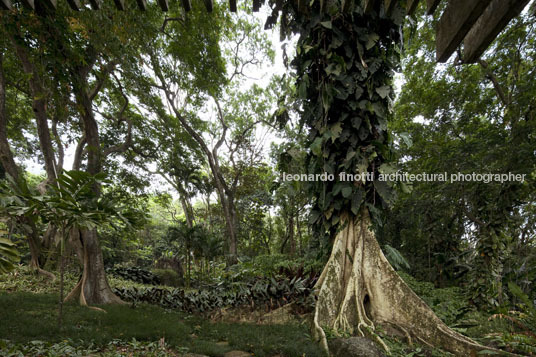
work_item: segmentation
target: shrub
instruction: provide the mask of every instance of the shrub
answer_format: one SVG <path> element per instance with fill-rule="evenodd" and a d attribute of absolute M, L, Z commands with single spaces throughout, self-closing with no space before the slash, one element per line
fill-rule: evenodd
<path fill-rule="evenodd" d="M 106 268 L 106 273 L 121 277 L 125 279 L 144 284 L 156 285 L 160 284 L 160 279 L 154 274 L 150 271 L 142 268 L 136 267 L 120 267 Z"/>
<path fill-rule="evenodd" d="M 296 278 L 277 281 L 273 278 L 269 279 L 254 279 L 247 283 L 239 282 L 224 282 L 196 291 L 185 291 L 181 289 L 166 289 L 153 287 L 147 288 L 116 288 L 112 290 L 124 300 L 135 303 L 144 302 L 159 305 L 163 307 L 176 309 L 187 312 L 206 312 L 216 309 L 228 307 L 236 307 L 244 305 L 276 308 L 291 302 L 295 302 L 300 313 L 310 311 L 314 300 L 311 293 L 317 278 Z"/>
<path fill-rule="evenodd" d="M 153 269 L 152 271 L 160 281 L 162 285 L 165 285 L 175 287 L 183 286 L 184 281 L 182 277 L 175 271 L 171 269 Z"/>
<path fill-rule="evenodd" d="M 255 278 L 259 277 L 268 278 L 289 278 L 307 276 L 313 277 L 320 274 L 324 264 L 322 262 L 314 260 L 308 260 L 304 258 L 296 258 L 281 254 L 274 254 L 272 255 L 260 255 L 244 261 L 239 264 L 232 266 L 229 271 L 231 280 L 244 280 L 248 278 Z"/>

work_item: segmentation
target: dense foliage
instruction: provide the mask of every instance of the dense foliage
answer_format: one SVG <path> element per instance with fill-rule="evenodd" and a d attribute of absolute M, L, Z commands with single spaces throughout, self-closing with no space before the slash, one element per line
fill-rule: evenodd
<path fill-rule="evenodd" d="M 338 12 L 336 7 L 332 9 L 328 6 L 325 10 L 314 6 L 308 16 L 297 16 L 297 24 L 300 37 L 297 46 L 297 55 L 293 62 L 298 74 L 297 85 L 298 96 L 303 100 L 303 121 L 309 128 L 309 143 L 310 155 L 307 162 L 308 173 L 315 176 L 324 174 L 333 175 L 331 179 L 320 179 L 311 183 L 310 191 L 312 196 L 317 198 L 314 204 L 310 221 L 325 231 L 334 230 L 346 215 L 358 215 L 364 205 L 378 218 L 382 207 L 393 201 L 391 190 L 386 182 L 378 179 L 380 173 L 388 172 L 390 167 L 387 163 L 392 158 L 387 130 L 387 124 L 393 95 L 392 84 L 394 72 L 399 63 L 400 44 L 399 29 L 403 16 L 402 11 L 390 16 L 369 14 L 365 16 L 363 8 L 358 5 L 350 5 L 348 11 Z M 361 177 L 353 179 L 357 173 Z"/>
<path fill-rule="evenodd" d="M 477 64 L 435 64 L 435 18 L 425 18 L 423 8 L 403 25 L 404 10 L 396 7 L 387 15 L 380 6 L 365 14 L 361 5 L 350 1 L 313 1 L 309 3 L 271 0 L 266 29 L 277 26 L 281 36 L 285 69 L 271 67 L 278 54 L 260 18 L 251 16 L 248 2 L 239 2 L 239 14 L 229 14 L 226 1 L 216 1 L 210 15 L 198 1 L 187 14 L 174 2 L 166 15 L 152 2 L 145 13 L 134 11 L 134 3 L 127 4 L 128 11 L 117 12 L 112 2 L 103 2 L 101 10 L 73 12 L 60 0 L 55 16 L 41 16 L 18 5 L 11 11 L 0 11 L 0 299 L 14 305 L 20 292 L 29 320 L 34 306 L 43 316 L 44 302 L 61 287 L 55 271 L 65 271 L 66 289 L 88 279 L 87 291 L 97 285 L 127 302 L 114 317 L 151 313 L 196 320 L 179 332 L 187 336 L 226 336 L 205 326 L 211 324 L 201 318 L 224 311 L 270 312 L 291 302 L 293 314 L 308 316 L 315 304 L 313 288 L 326 262 L 334 235 L 346 220 L 369 211 L 384 255 L 405 281 L 448 326 L 485 344 L 515 353 L 536 354 L 536 81 L 536 23 L 530 11 L 512 21 Z M 0 354 L 78 354 L 128 352 L 166 354 L 187 352 L 155 341 L 162 336 L 136 330 L 126 334 L 144 341 L 99 341 L 99 346 L 67 341 L 0 341 Z M 511 173 L 525 175 L 525 182 L 387 182 L 378 176 L 401 171 L 411 173 Z M 390 339 L 379 326 L 376 331 L 397 355 L 439 355 L 443 353 L 423 347 L 410 348 L 402 340 Z M 78 336 L 87 326 L 96 335 L 101 322 L 113 325 L 110 317 L 76 325 L 74 318 L 88 318 L 79 312 L 67 317 L 66 336 Z M 285 351 L 293 356 L 303 352 L 293 347 L 265 347 L 259 341 L 250 351 L 264 355 Z M 203 350 L 193 337 L 184 344 L 218 356 L 225 349 L 212 342 Z M 284 179 L 283 174 L 306 176 L 308 182 Z M 299 327 L 299 340 L 309 346 L 310 340 Z M 204 335 L 195 328 L 203 324 Z"/>

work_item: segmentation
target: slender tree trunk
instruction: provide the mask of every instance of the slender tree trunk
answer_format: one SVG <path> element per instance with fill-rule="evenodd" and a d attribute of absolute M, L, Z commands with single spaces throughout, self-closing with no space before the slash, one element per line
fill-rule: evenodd
<path fill-rule="evenodd" d="M 193 228 L 194 224 L 193 211 L 190 204 L 189 203 L 183 194 L 180 194 L 179 201 L 180 199 L 181 205 L 181 206 L 185 215 L 187 226 L 189 228 Z"/>
<path fill-rule="evenodd" d="M 60 251 L 60 291 L 59 304 L 58 325 L 58 329 L 62 329 L 63 311 L 63 307 L 64 285 L 64 252 L 61 248 Z M 62 230 L 62 235 L 61 239 L 65 241 L 65 233 L 63 229 Z M 62 242 L 60 246 L 64 246 L 64 242 Z"/>
<path fill-rule="evenodd" d="M 292 213 L 289 217 L 289 223 L 288 221 L 289 229 L 289 241 L 290 255 L 293 256 L 295 255 L 296 251 L 295 231 L 294 228 L 294 216 Z"/>
<path fill-rule="evenodd" d="M 227 265 L 233 265 L 238 262 L 237 245 L 236 230 L 237 224 L 236 209 L 235 209 L 233 197 L 225 194 L 223 187 L 217 187 L 217 189 L 223 209 L 226 225 L 227 253 Z"/>
<path fill-rule="evenodd" d="M 9 143 L 7 134 L 8 120 L 6 110 L 6 85 L 3 67 L 3 54 L 0 50 L 0 161 L 6 172 L 8 174 L 17 182 L 24 179 L 20 174 L 20 170 L 14 159 Z M 23 216 L 22 222 L 30 227 L 30 232 L 27 232 L 27 238 L 30 250 L 31 258 L 29 265 L 40 273 L 54 280 L 56 276 L 40 268 L 40 264 L 39 260 L 41 253 L 41 244 L 36 225 L 29 219 Z"/>
<path fill-rule="evenodd" d="M 32 108 L 35 116 L 39 141 L 45 164 L 45 170 L 47 174 L 47 179 L 48 183 L 54 182 L 56 178 L 55 159 L 50 130 L 48 124 L 48 118 L 46 110 L 47 104 L 47 95 L 40 76 L 30 59 L 28 52 L 14 39 L 12 42 L 18 58 L 22 64 L 23 71 L 29 76 L 29 86 L 32 97 Z"/>
<path fill-rule="evenodd" d="M 297 248 L 300 253 L 301 252 L 303 248 L 303 239 L 301 230 L 300 219 L 300 212 L 298 211 L 296 218 L 296 227 L 298 235 L 298 238 L 297 243 L 298 241 Z"/>

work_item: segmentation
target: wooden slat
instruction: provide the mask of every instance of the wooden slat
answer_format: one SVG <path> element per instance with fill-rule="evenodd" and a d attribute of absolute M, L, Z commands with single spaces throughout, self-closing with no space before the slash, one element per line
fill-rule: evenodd
<path fill-rule="evenodd" d="M 35 10 L 35 5 L 34 0 L 21 0 L 22 4 L 23 2 L 24 7 L 34 10 Z"/>
<path fill-rule="evenodd" d="M 253 0 L 253 4 L 252 9 L 253 12 L 258 12 L 260 9 L 261 5 L 261 1 L 259 0 Z"/>
<path fill-rule="evenodd" d="M 211 0 L 204 0 L 204 3 L 206 8 L 209 13 L 213 11 L 213 1 Z"/>
<path fill-rule="evenodd" d="M 467 35 L 464 41 L 464 48 L 463 61 L 470 63 L 475 62 L 489 46 L 497 36 L 508 24 L 510 20 L 519 15 L 526 5 L 528 4 L 529 0 L 493 0 Z"/>
<path fill-rule="evenodd" d="M 123 11 L 125 10 L 125 5 L 124 0 L 114 0 L 115 5 L 118 10 Z"/>
<path fill-rule="evenodd" d="M 374 9 L 376 4 L 378 0 L 363 0 L 363 6 L 365 13 L 368 13 Z"/>
<path fill-rule="evenodd" d="M 437 61 L 442 62 L 446 62 L 462 41 L 473 25 L 484 11 L 492 0 L 450 0 L 439 22 L 436 35 L 436 41 Z"/>
<path fill-rule="evenodd" d="M 236 0 L 229 0 L 230 11 L 233 12 L 237 12 L 237 5 Z"/>
<path fill-rule="evenodd" d="M 390 14 L 392 11 L 397 1 L 398 0 L 384 0 L 384 4 L 385 12 L 386 14 Z"/>
<path fill-rule="evenodd" d="M 42 5 L 48 10 L 55 10 L 57 5 L 57 1 L 55 0 L 38 0 L 38 2 Z"/>
<path fill-rule="evenodd" d="M 432 15 L 434 13 L 438 6 L 441 0 L 427 0 L 427 13 L 428 15 Z M 472 0 L 468 0 L 466 1 L 470 1 Z"/>
<path fill-rule="evenodd" d="M 136 0 L 138 7 L 141 11 L 146 11 L 147 9 L 147 5 L 146 0 Z"/>
<path fill-rule="evenodd" d="M 414 14 L 418 6 L 419 2 L 419 0 L 407 0 L 406 11 L 408 16 L 409 14 L 410 16 Z"/>
<path fill-rule="evenodd" d="M 186 12 L 189 12 L 191 9 L 191 5 L 190 0 L 181 0 L 182 5 Z"/>
<path fill-rule="evenodd" d="M 93 10 L 99 10 L 100 8 L 100 0 L 88 0 L 90 1 L 90 5 Z"/>
<path fill-rule="evenodd" d="M 56 10 L 56 4 L 57 6 L 56 0 L 38 0 L 34 2 L 35 6 L 35 12 L 40 16 L 49 16 L 54 14 Z"/>
<path fill-rule="evenodd" d="M 79 1 L 80 0 L 67 0 L 67 2 L 71 9 L 75 11 L 80 11 L 81 9 L 81 5 Z"/>
<path fill-rule="evenodd" d="M 162 11 L 166 12 L 169 11 L 169 7 L 168 0 L 158 0 L 158 3 L 162 10 Z"/>
<path fill-rule="evenodd" d="M 10 1 L 11 0 L 0 0 L 0 10 L 10 10 L 12 9 L 12 5 Z"/>

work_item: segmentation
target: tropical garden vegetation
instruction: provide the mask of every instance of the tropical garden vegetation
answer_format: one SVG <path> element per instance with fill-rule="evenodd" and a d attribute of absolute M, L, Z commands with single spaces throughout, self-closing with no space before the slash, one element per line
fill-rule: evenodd
<path fill-rule="evenodd" d="M 333 3 L 311 2 L 305 15 L 293 2 L 270 2 L 259 15 L 252 15 L 249 3 L 239 2 L 238 13 L 228 12 L 226 2 L 216 2 L 210 15 L 199 1 L 187 13 L 175 2 L 166 14 L 151 2 L 143 13 L 129 3 L 127 11 L 118 11 L 112 2 L 103 2 L 101 10 L 74 12 L 61 0 L 53 14 L 43 15 L 18 6 L 0 15 L 0 355 L 299 356 L 348 355 L 340 350 L 347 341 L 372 341 L 367 354 L 406 356 L 496 355 L 536 355 L 536 38 L 535 3 L 510 23 L 476 64 L 435 63 L 435 17 L 425 17 L 423 8 L 407 19 L 401 9 L 366 13 L 357 2 L 341 13 Z M 524 174 L 522 181 L 492 182 L 459 180 L 396 182 L 339 179 L 341 173 L 400 173 Z M 337 179 L 312 181 L 286 180 L 284 174 L 322 174 L 330 174 Z"/>

